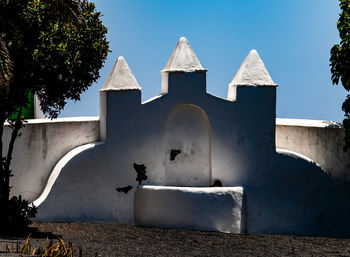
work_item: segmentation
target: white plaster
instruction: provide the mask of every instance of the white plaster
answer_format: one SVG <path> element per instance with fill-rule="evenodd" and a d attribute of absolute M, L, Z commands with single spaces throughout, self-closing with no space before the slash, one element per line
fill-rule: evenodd
<path fill-rule="evenodd" d="M 218 231 L 232 233 L 241 233 L 245 231 L 245 209 L 243 197 L 243 187 L 182 187 L 160 186 L 142 186 L 137 188 L 135 195 L 135 210 L 134 215 L 135 223 L 139 225 L 154 227 L 177 228 L 188 228 L 197 230 L 214 231 Z"/>
<path fill-rule="evenodd" d="M 145 165 L 148 178 L 142 183 L 152 185 L 165 185 L 170 176 L 172 185 L 208 185 L 219 179 L 224 186 L 243 186 L 249 182 L 254 183 L 258 178 L 271 169 L 272 163 L 266 161 L 274 158 L 275 100 L 275 87 L 241 87 L 237 92 L 238 100 L 234 103 L 214 96 L 206 92 L 206 72 L 165 72 L 168 76 L 168 93 L 141 104 L 141 90 L 115 91 L 100 91 L 100 106 L 101 110 L 100 127 L 102 144 L 95 148 L 86 150 L 75 156 L 63 167 L 47 198 L 39 207 L 38 221 L 90 221 L 132 223 L 134 215 L 134 189 L 137 185 L 134 164 Z M 195 150 L 199 150 L 191 162 L 190 158 L 181 158 L 181 165 L 170 166 L 166 161 L 170 156 L 169 147 L 176 143 L 168 139 L 184 138 L 179 142 L 190 149 L 186 152 L 191 152 L 193 138 L 198 141 Z M 134 187 L 127 193 L 117 192 L 116 188 L 129 186 Z M 185 105 L 193 107 L 183 112 L 171 112 Z M 193 180 L 194 176 L 204 182 L 196 184 Z M 258 134 L 255 124 L 259 124 Z M 180 118 L 171 119 L 173 115 Z M 204 168 L 199 171 L 196 166 Z M 174 134 L 170 129 L 175 127 Z"/>
<path fill-rule="evenodd" d="M 169 73 L 167 72 L 162 72 L 161 75 L 161 95 L 167 94 L 169 90 L 168 89 L 169 85 L 168 80 L 169 82 Z"/>
<path fill-rule="evenodd" d="M 26 125 L 37 124 L 53 124 L 57 123 L 61 124 L 66 123 L 66 124 L 70 123 L 74 123 L 93 122 L 98 122 L 99 120 L 99 116 L 81 116 L 79 117 L 68 117 L 53 119 L 49 119 L 45 118 L 41 119 L 29 119 L 27 120 Z M 5 122 L 5 126 L 9 125 L 8 122 Z"/>
<path fill-rule="evenodd" d="M 251 50 L 248 55 L 245 59 L 235 76 L 229 86 L 278 86 L 273 81 L 270 76 L 264 64 L 256 50 Z"/>
<path fill-rule="evenodd" d="M 229 85 L 228 90 L 227 100 L 234 102 L 236 101 L 237 97 L 237 86 Z"/>
<path fill-rule="evenodd" d="M 132 209 L 124 203 L 132 200 L 132 190 L 127 194 L 116 192 L 116 187 L 125 187 L 124 183 L 131 184 L 135 179 L 134 174 L 128 172 L 126 165 L 115 167 L 113 160 L 109 160 L 109 154 L 105 152 L 106 143 L 101 143 L 87 149 L 72 157 L 62 168 L 45 201 L 39 205 L 39 211 L 36 219 L 42 221 L 103 222 L 133 223 Z M 118 172 L 117 168 L 124 168 L 124 172 Z M 60 191 L 63 186 L 65 191 Z M 132 170 L 132 163 L 129 168 Z"/>
<path fill-rule="evenodd" d="M 92 148 L 95 147 L 96 143 L 90 143 L 92 144 L 88 144 L 77 147 L 70 151 L 58 161 L 58 162 L 55 166 L 50 175 L 46 185 L 42 193 L 41 194 L 33 203 L 35 206 L 39 206 L 47 197 L 52 187 L 59 175 L 63 167 L 73 158 L 78 154 L 84 151 Z"/>
<path fill-rule="evenodd" d="M 146 104 L 155 100 L 163 96 L 163 94 L 158 94 L 160 95 L 157 95 L 153 97 L 152 97 L 149 99 L 143 102 L 142 103 L 142 104 Z"/>
<path fill-rule="evenodd" d="M 276 125 L 281 126 L 290 126 L 309 127 L 329 128 L 342 128 L 342 124 L 338 122 L 333 121 L 321 120 L 300 119 L 281 118 L 276 118 Z"/>
<path fill-rule="evenodd" d="M 164 154 L 165 170 L 165 185 L 190 186 L 209 186 L 211 182 L 211 163 L 210 132 L 210 126 L 207 115 L 198 107 L 191 105 L 181 105 L 173 108 L 169 115 L 166 130 L 166 150 Z M 171 161 L 171 151 L 179 151 L 173 159 Z"/>
<path fill-rule="evenodd" d="M 35 93 L 34 98 L 34 118 L 37 119 L 42 119 L 46 118 L 44 113 L 42 112 L 41 108 L 40 101 L 37 95 Z"/>
<path fill-rule="evenodd" d="M 278 154 L 274 159 L 274 169 L 267 172 L 262 177 L 257 174 L 259 183 L 245 185 L 245 192 L 247 195 L 248 229 L 248 233 L 296 234 L 314 236 L 345 236 L 349 234 L 349 222 L 347 218 L 350 212 L 348 197 L 337 187 L 332 179 L 318 166 L 313 163 L 289 154 Z"/>
<path fill-rule="evenodd" d="M 141 88 L 136 80 L 129 67 L 124 58 L 124 57 L 120 56 L 117 60 L 109 76 L 102 89 L 102 91 L 115 90 L 141 90 Z"/>
<path fill-rule="evenodd" d="M 293 157 L 297 159 L 299 158 L 304 160 L 319 167 L 321 167 L 320 165 L 313 160 L 306 156 L 297 152 L 286 149 L 278 148 L 276 148 L 276 152 L 281 154 L 285 154 L 285 155 Z"/>
<path fill-rule="evenodd" d="M 73 148 L 85 144 L 92 142 L 99 141 L 99 117 L 76 117 L 74 118 L 63 118 L 51 120 L 49 119 L 30 119 L 24 128 L 21 129 L 21 135 L 15 142 L 13 157 L 11 164 L 11 168 L 14 175 L 10 181 L 12 187 L 11 191 L 11 195 L 17 195 L 21 194 L 23 198 L 32 201 L 39 197 L 45 186 L 49 176 L 57 162 L 60 158 Z M 8 144 L 10 139 L 11 130 L 8 124 L 4 126 L 4 134 L 3 138 L 4 146 L 4 151 L 7 151 Z"/>
<path fill-rule="evenodd" d="M 162 72 L 186 72 L 203 71 L 207 71 L 202 66 L 199 61 L 185 37 L 181 37 L 176 46 L 175 49 L 172 54 Z"/>
<path fill-rule="evenodd" d="M 202 70 L 172 69 L 163 71 L 164 94 L 142 104 L 141 90 L 100 90 L 100 129 L 90 129 L 99 122 L 93 121 L 88 126 L 83 122 L 69 123 L 43 123 L 67 128 L 51 131 L 59 134 L 47 134 L 45 129 L 32 131 L 33 135 L 24 137 L 32 139 L 25 148 L 33 151 L 25 158 L 49 161 L 53 170 L 53 160 L 57 161 L 72 148 L 70 144 L 79 144 L 77 138 L 82 135 L 90 140 L 95 139 L 99 132 L 102 143 L 68 156 L 59 165 L 60 172 L 46 198 L 39 206 L 38 221 L 83 221 L 133 223 L 135 214 L 134 195 L 137 185 L 135 167 L 145 167 L 147 179 L 141 183 L 146 185 L 163 186 L 167 184 L 197 186 L 206 184 L 195 184 L 194 177 L 211 184 L 218 179 L 224 187 L 243 187 L 247 198 L 247 231 L 251 233 L 290 233 L 333 236 L 349 235 L 350 227 L 348 220 L 350 213 L 350 202 L 346 195 L 318 165 L 305 158 L 307 156 L 318 163 L 328 171 L 321 159 L 325 159 L 332 167 L 344 165 L 349 158 L 339 153 L 341 143 L 332 139 L 340 140 L 343 129 L 328 127 L 314 127 L 278 125 L 276 134 L 276 85 L 264 85 L 267 76 L 261 78 L 262 65 L 253 51 L 253 61 L 246 60 L 248 64 L 253 63 L 255 78 L 262 86 L 256 84 L 230 85 L 236 88 L 236 100 L 231 102 L 206 93 L 206 73 Z M 180 203 L 188 203 L 188 196 L 192 194 L 204 203 L 196 206 L 209 206 L 205 199 L 215 204 L 212 193 L 197 197 L 197 192 L 170 191 L 185 194 Z M 172 164 L 168 161 L 172 147 L 185 147 L 184 156 L 178 155 L 180 163 Z M 44 177 L 44 185 L 48 177 L 38 163 L 35 167 L 25 167 L 31 170 L 33 178 L 22 177 L 23 183 L 32 182 L 36 171 Z M 220 198 L 217 204 L 227 208 L 232 207 L 232 196 L 227 204 Z M 149 201 L 136 206 L 155 211 Z M 132 186 L 128 193 L 118 192 L 116 188 Z M 279 148 L 289 149 L 287 153 L 276 152 L 276 141 Z M 191 152 L 192 147 L 196 153 L 192 159 L 185 155 Z M 183 226 L 194 229 L 195 220 Z M 41 145 L 37 148 L 29 145 L 37 140 Z M 210 228 L 225 231 L 215 224 Z M 183 211 L 180 215 L 185 215 L 186 208 L 179 204 Z M 133 82 L 129 80 L 130 84 L 123 88 L 131 89 Z M 81 145 L 90 142 L 85 137 Z M 59 146 L 59 140 L 64 141 L 64 147 Z M 168 205 L 174 204 L 159 197 Z M 27 188 L 40 188 L 37 184 Z M 180 42 L 187 50 L 186 42 Z M 177 58 L 175 53 L 170 64 Z M 199 210 L 196 217 L 202 217 Z M 36 157 L 41 151 L 46 153 Z M 49 143 L 51 148 L 43 147 Z M 15 153 L 22 154 L 18 148 Z M 44 162 L 45 170 L 49 165 Z"/>
<path fill-rule="evenodd" d="M 290 150 L 307 156 L 320 165 L 350 197 L 350 189 L 349 185 L 350 181 L 350 157 L 349 153 L 343 151 L 344 143 L 344 130 L 340 123 L 328 121 L 289 119 L 276 119 L 276 147 Z"/>

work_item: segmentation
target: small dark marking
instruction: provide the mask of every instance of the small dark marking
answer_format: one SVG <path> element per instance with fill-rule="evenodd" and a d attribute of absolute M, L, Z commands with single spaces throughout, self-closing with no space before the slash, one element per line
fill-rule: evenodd
<path fill-rule="evenodd" d="M 222 187 L 222 184 L 220 180 L 215 180 L 212 186 L 213 187 Z"/>
<path fill-rule="evenodd" d="M 181 150 L 176 149 L 172 149 L 170 153 L 170 159 L 168 160 L 172 161 L 175 160 L 176 156 L 181 153 Z"/>
<path fill-rule="evenodd" d="M 133 166 L 137 174 L 136 181 L 138 181 L 140 186 L 142 181 L 147 180 L 148 176 L 146 174 L 146 166 L 143 164 L 138 164 L 134 163 Z"/>
<path fill-rule="evenodd" d="M 116 188 L 116 191 L 120 192 L 124 192 L 126 195 L 133 187 L 129 185 L 125 187 Z"/>

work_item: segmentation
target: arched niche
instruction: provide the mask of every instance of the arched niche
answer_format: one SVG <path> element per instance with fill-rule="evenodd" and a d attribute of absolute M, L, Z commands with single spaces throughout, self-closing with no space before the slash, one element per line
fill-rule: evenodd
<path fill-rule="evenodd" d="M 207 115 L 202 109 L 194 105 L 187 104 L 183 105 L 179 105 L 173 108 L 168 116 L 166 130 L 165 167 L 165 181 L 166 185 L 183 186 L 209 186 L 211 181 L 211 139 L 210 124 Z"/>

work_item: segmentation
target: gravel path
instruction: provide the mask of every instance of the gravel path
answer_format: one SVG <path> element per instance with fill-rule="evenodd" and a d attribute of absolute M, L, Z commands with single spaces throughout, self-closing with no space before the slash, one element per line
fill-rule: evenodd
<path fill-rule="evenodd" d="M 91 223 L 39 223 L 35 222 L 32 226 L 39 229 L 40 232 L 33 236 L 32 245 L 35 247 L 39 245 L 45 245 L 47 233 L 44 232 L 52 232 L 54 236 L 58 236 L 62 237 L 65 243 L 72 242 L 74 249 L 81 245 L 83 248 L 83 256 L 102 256 L 350 256 L 350 239 L 344 239 L 324 238 L 261 234 L 257 235 L 238 235 L 215 232 L 206 232 L 172 229 L 167 229 L 147 228 L 130 225 Z M 2 253 L 5 249 L 5 245 L 26 240 L 19 238 L 0 238 L 0 256 L 10 256 Z"/>

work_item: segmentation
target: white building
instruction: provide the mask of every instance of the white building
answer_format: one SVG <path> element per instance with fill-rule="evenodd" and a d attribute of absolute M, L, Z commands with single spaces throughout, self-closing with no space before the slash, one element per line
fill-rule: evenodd
<path fill-rule="evenodd" d="M 318 145 L 316 150 L 307 147 L 310 141 L 320 134 L 291 134 L 291 138 L 300 141 L 291 141 L 282 132 L 292 125 L 290 120 L 280 120 L 280 133 L 276 136 L 276 86 L 255 49 L 250 52 L 229 86 L 227 99 L 217 98 L 206 91 L 206 70 L 202 66 L 185 38 L 181 38 L 162 73 L 162 93 L 146 102 L 141 103 L 141 88 L 123 57 L 119 57 L 108 79 L 100 92 L 100 119 L 92 122 L 76 121 L 72 135 L 73 145 L 53 148 L 49 156 L 51 164 L 47 164 L 44 171 L 40 172 L 42 180 L 33 186 L 33 194 L 28 196 L 33 200 L 41 194 L 33 203 L 39 206 L 38 221 L 78 221 L 132 223 L 151 226 L 176 227 L 233 232 L 298 234 L 340 236 L 349 234 L 350 201 L 345 193 L 334 182 L 344 180 L 344 165 L 349 165 L 349 160 L 342 161 L 342 168 L 331 166 L 327 161 L 342 156 L 340 152 L 332 157 L 327 156 L 327 146 Z M 295 127 L 322 127 L 323 131 L 334 125 L 317 122 L 317 126 L 311 126 L 303 122 Z M 73 140 L 74 135 L 84 130 L 76 124 L 84 124 L 85 131 L 81 135 L 89 135 L 83 140 Z M 139 186 L 136 170 L 140 176 L 146 171 L 146 179 L 141 181 L 143 186 Z M 20 173 L 15 183 L 20 184 L 27 175 Z M 276 138 L 281 142 L 278 146 L 289 150 L 276 149 Z M 25 185 L 21 185 L 19 193 L 26 193 Z M 55 148 L 60 153 L 52 157 Z M 212 188 L 213 184 L 224 186 Z M 69 149 L 73 149 L 62 157 Z"/>

